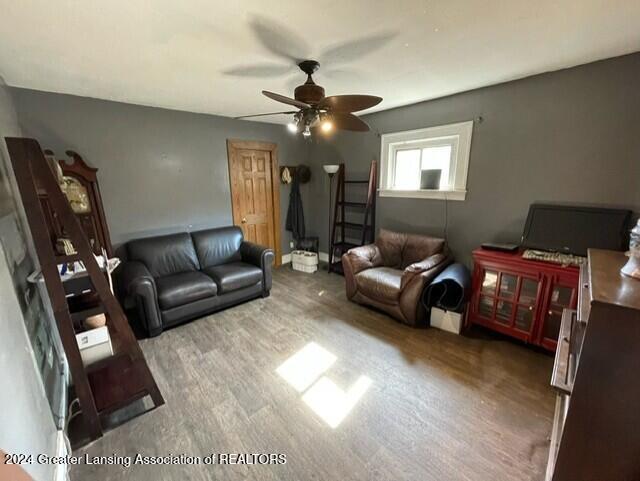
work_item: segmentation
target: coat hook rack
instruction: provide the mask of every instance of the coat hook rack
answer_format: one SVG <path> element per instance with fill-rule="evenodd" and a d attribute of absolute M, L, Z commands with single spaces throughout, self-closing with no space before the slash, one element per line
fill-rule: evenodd
<path fill-rule="evenodd" d="M 304 165 L 293 166 L 291 165 L 285 165 L 280 167 L 280 181 L 284 184 L 288 184 L 292 181 L 295 176 L 298 176 L 300 184 L 304 184 L 309 182 L 311 177 L 311 172 L 308 166 Z M 289 177 L 287 177 L 285 173 L 285 168 L 289 173 Z M 288 178 L 290 180 L 284 180 Z"/>

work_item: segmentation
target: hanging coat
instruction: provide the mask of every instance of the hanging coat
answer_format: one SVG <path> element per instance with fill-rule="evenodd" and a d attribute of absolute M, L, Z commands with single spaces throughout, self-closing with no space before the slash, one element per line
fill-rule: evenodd
<path fill-rule="evenodd" d="M 289 204 L 286 222 L 286 229 L 292 233 L 293 238 L 297 241 L 305 237 L 305 225 L 303 207 L 299 187 L 299 177 L 294 174 L 289 197 Z"/>

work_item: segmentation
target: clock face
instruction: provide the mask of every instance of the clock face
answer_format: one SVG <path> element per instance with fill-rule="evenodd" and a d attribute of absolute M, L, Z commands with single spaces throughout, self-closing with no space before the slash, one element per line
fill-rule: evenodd
<path fill-rule="evenodd" d="M 79 214 L 86 214 L 91 212 L 91 204 L 86 189 L 77 179 L 68 176 L 64 176 L 63 179 L 62 189 L 68 200 L 74 213 Z"/>

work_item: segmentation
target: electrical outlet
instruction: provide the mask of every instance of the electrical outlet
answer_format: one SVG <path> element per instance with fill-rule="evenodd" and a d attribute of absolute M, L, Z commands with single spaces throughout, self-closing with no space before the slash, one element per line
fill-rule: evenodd
<path fill-rule="evenodd" d="M 290 241 L 289 245 L 291 249 L 292 247 L 292 250 L 295 246 L 294 241 Z"/>

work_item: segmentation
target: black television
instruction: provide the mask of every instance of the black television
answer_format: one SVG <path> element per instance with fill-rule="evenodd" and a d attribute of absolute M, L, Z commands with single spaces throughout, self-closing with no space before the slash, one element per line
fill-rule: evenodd
<path fill-rule="evenodd" d="M 535 203 L 530 206 L 522 238 L 522 246 L 526 248 L 586 256 L 588 248 L 596 248 L 614 250 L 625 250 L 627 246 L 628 234 L 632 214 L 630 210 L 609 208 L 575 206 L 556 204 L 545 204 Z"/>

